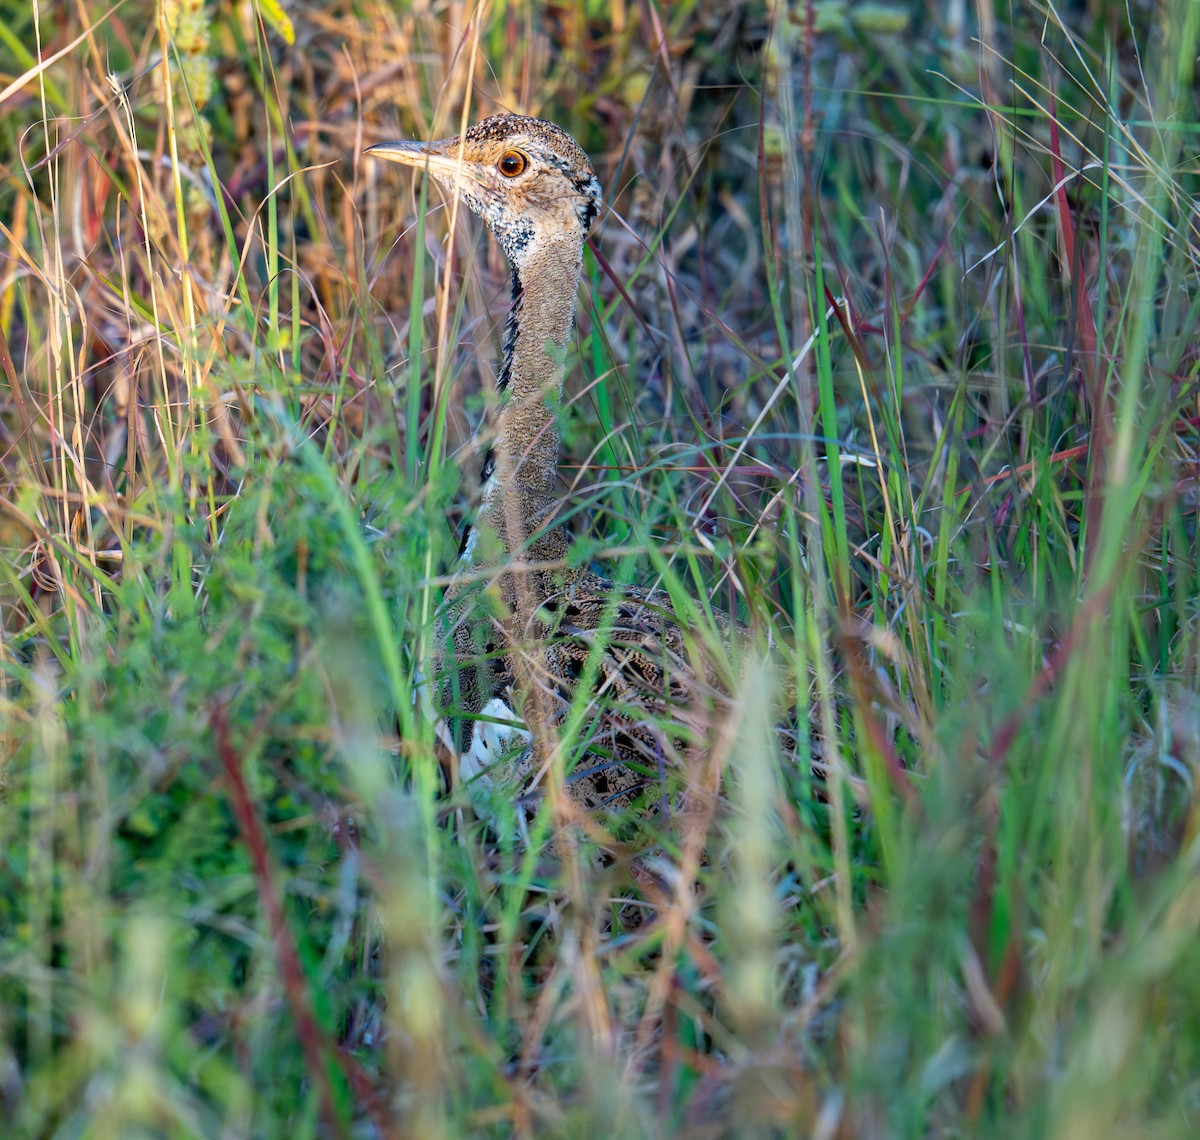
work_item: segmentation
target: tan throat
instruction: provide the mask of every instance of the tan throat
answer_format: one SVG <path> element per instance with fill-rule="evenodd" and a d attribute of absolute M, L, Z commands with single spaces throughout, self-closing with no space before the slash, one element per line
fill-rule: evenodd
<path fill-rule="evenodd" d="M 556 418 L 562 395 L 566 353 L 574 319 L 575 300 L 582 271 L 582 233 L 564 231 L 553 235 L 539 233 L 531 244 L 519 270 L 514 266 L 512 298 L 499 377 L 500 401 L 491 421 L 493 440 L 482 474 L 485 493 L 473 535 L 468 535 L 464 549 L 473 565 L 488 565 L 504 558 L 537 561 L 560 560 L 565 554 L 565 539 L 553 520 L 557 513 L 560 436 Z"/>

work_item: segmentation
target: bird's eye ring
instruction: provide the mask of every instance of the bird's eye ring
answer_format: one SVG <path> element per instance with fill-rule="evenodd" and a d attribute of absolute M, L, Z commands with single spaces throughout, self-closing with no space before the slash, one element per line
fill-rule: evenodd
<path fill-rule="evenodd" d="M 528 163 L 526 157 L 520 151 L 510 150 L 505 152 L 499 160 L 498 167 L 501 174 L 509 178 L 515 178 L 526 170 Z"/>

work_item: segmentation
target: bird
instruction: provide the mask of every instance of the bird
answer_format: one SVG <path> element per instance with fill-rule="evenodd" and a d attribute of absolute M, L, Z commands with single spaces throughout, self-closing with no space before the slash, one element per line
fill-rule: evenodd
<path fill-rule="evenodd" d="M 481 466 L 481 505 L 460 546 L 456 576 L 443 599 L 443 651 L 435 670 L 438 710 L 452 724 L 459 779 L 478 786 L 510 790 L 527 819 L 536 811 L 549 764 L 547 741 L 581 705 L 586 709 L 578 737 L 584 748 L 563 784 L 568 799 L 586 814 L 613 819 L 627 807 L 643 816 L 661 811 L 668 798 L 668 772 L 686 764 L 712 730 L 728 688 L 719 663 L 681 619 L 665 589 L 617 584 L 591 570 L 569 566 L 559 481 L 560 436 L 556 420 L 582 272 L 584 243 L 602 209 L 602 189 L 587 154 L 565 130 L 546 120 L 504 112 L 477 122 L 460 135 L 431 142 L 391 140 L 367 148 L 370 156 L 425 171 L 449 194 L 458 196 L 492 232 L 511 270 L 511 301 L 503 338 L 489 446 Z M 724 612 L 714 611 L 717 628 L 725 635 L 736 625 Z"/>

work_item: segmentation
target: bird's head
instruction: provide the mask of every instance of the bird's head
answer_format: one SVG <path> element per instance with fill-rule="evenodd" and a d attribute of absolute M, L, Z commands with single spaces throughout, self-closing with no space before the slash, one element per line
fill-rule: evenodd
<path fill-rule="evenodd" d="M 465 134 L 434 142 L 388 142 L 369 147 L 367 154 L 419 168 L 425 167 L 448 192 L 458 193 L 470 208 L 482 217 L 514 265 L 520 268 L 528 251 L 538 240 L 549 237 L 575 237 L 582 242 L 601 207 L 601 190 L 590 161 L 573 138 L 557 126 L 547 121 L 504 113 L 481 121 L 469 128 Z"/>

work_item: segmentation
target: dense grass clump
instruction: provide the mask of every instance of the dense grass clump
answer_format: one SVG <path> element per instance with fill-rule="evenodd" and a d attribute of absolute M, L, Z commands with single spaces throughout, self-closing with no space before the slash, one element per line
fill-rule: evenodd
<path fill-rule="evenodd" d="M 1200 213 L 1199 5 L 1187 0 L 1070 6 L 782 3 L 489 5 L 176 1 L 54 7 L 4 0 L 0 18 L 0 1081 L 5 1136 L 1193 1136 L 1200 1118 L 1200 567 Z M 449 775 L 422 682 L 436 657 L 438 605 L 466 517 L 508 288 L 502 259 L 474 222 L 409 173 L 361 158 L 364 146 L 389 137 L 443 137 L 500 106 L 555 119 L 593 155 L 610 207 L 590 242 L 562 424 L 575 559 L 616 578 L 666 587 L 698 636 L 727 656 L 735 701 L 703 772 L 724 789 L 721 811 L 661 816 L 653 861 L 543 859 L 554 821 L 544 810 L 524 841 L 502 791 L 488 820 Z M 725 645 L 712 607 L 736 613 L 753 637 Z M 566 762 L 583 750 L 581 714 L 562 727 Z"/>

